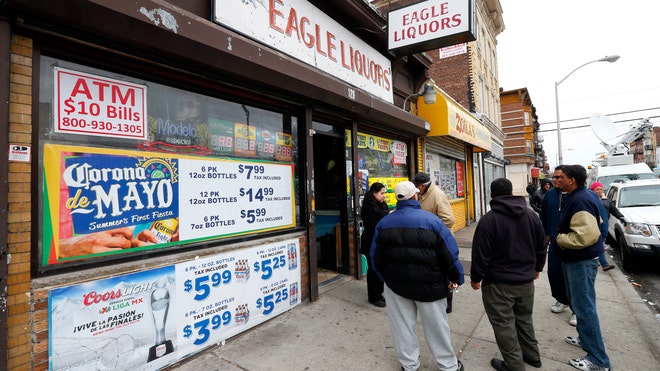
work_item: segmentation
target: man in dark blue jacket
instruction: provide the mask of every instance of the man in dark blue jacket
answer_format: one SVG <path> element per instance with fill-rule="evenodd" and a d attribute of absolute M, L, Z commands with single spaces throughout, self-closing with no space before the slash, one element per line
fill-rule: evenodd
<path fill-rule="evenodd" d="M 476 227 L 472 247 L 471 285 L 474 290 L 482 289 L 483 304 L 494 332 L 497 344 L 504 360 L 493 358 L 490 365 L 498 371 L 524 371 L 526 363 L 538 368 L 542 366 L 532 318 L 535 287 L 533 281 L 538 278 L 545 264 L 546 258 L 546 247 L 544 230 L 538 215 L 528 207 L 524 197 L 512 195 L 513 184 L 507 179 L 499 178 L 491 182 L 491 210 L 483 216 Z"/>
<path fill-rule="evenodd" d="M 550 189 L 545 195 L 542 201 L 542 206 L 540 216 L 543 227 L 546 235 L 546 239 L 550 246 L 548 250 L 547 263 L 547 274 L 551 290 L 551 295 L 556 299 L 556 303 L 551 307 L 551 312 L 556 313 L 560 313 L 569 307 L 569 302 L 565 287 L 562 265 L 561 261 L 554 251 L 554 246 L 556 242 L 557 228 L 559 220 L 559 213 L 564 195 L 559 187 L 559 176 L 562 165 L 555 167 L 553 178 L 554 188 Z"/>
<path fill-rule="evenodd" d="M 420 366 L 419 356 L 420 352 L 419 342 L 416 333 L 418 311 L 428 346 L 436 362 L 436 367 L 441 370 L 463 370 L 463 365 L 457 358 L 452 348 L 448 318 L 446 313 L 448 288 L 447 281 L 460 285 L 464 283 L 463 268 L 458 259 L 458 246 L 451 232 L 436 215 L 422 209 L 417 199 L 419 191 L 411 181 L 404 181 L 397 184 L 394 191 L 397 198 L 397 209 L 383 218 L 376 227 L 370 253 L 371 264 L 378 276 L 385 282 L 384 293 L 388 306 L 387 314 L 398 359 L 404 370 L 417 370 Z"/>
<path fill-rule="evenodd" d="M 546 239 L 549 244 L 547 263 L 547 273 L 551 289 L 551 295 L 556 299 L 556 303 L 550 308 L 553 313 L 560 313 L 569 307 L 569 301 L 565 285 L 563 269 L 561 260 L 555 251 L 557 250 L 556 239 L 558 231 L 559 217 L 562 205 L 565 201 L 566 193 L 560 189 L 561 170 L 564 165 L 559 165 L 554 169 L 553 182 L 554 188 L 545 193 L 542 203 L 542 208 L 540 216 L 546 235 Z M 608 228 L 608 213 L 604 207 L 599 207 L 601 219 L 600 222 L 600 231 L 603 239 L 607 238 Z M 570 326 L 577 326 L 577 316 L 573 313 L 569 321 Z"/>
<path fill-rule="evenodd" d="M 570 359 L 569 363 L 575 368 L 587 371 L 610 370 L 610 361 L 605 349 L 600 328 L 596 307 L 595 279 L 598 269 L 598 255 L 605 251 L 600 226 L 602 204 L 585 186 L 587 174 L 585 168 L 579 165 L 562 166 L 559 176 L 559 186 L 567 195 L 560 212 L 555 251 L 562 261 L 566 288 L 571 307 L 578 319 L 577 326 L 578 337 L 567 336 L 565 342 L 580 347 L 588 353 L 582 358 Z"/>

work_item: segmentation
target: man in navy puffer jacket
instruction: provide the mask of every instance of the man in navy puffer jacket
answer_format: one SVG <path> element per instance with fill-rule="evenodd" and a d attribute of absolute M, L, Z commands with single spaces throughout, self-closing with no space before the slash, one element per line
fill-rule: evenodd
<path fill-rule="evenodd" d="M 377 274 L 385 283 L 384 293 L 388 308 L 387 313 L 397 357 L 404 370 L 417 370 L 420 366 L 419 356 L 420 352 L 419 342 L 415 332 L 418 311 L 421 318 L 424 332 L 429 348 L 436 362 L 436 367 L 441 370 L 463 370 L 463 365 L 456 357 L 451 344 L 450 330 L 446 312 L 448 288 L 447 281 L 460 285 L 464 283 L 463 268 L 458 259 L 458 246 L 451 232 L 436 215 L 422 209 L 417 199 L 419 191 L 411 181 L 404 181 L 396 185 L 397 209 L 379 222 L 376 227 L 370 253 L 371 264 Z"/>

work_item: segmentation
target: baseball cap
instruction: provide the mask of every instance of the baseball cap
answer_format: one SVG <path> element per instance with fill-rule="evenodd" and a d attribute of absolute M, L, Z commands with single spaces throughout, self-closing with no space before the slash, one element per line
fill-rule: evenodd
<path fill-rule="evenodd" d="M 415 186 L 417 186 L 421 184 L 425 184 L 430 182 L 431 180 L 429 174 L 421 172 L 422 173 L 418 173 L 414 176 L 412 181 Z"/>
<path fill-rule="evenodd" d="M 413 197 L 419 191 L 414 184 L 410 181 L 405 181 L 398 183 L 395 187 L 394 192 L 396 196 L 397 200 L 407 200 Z"/>

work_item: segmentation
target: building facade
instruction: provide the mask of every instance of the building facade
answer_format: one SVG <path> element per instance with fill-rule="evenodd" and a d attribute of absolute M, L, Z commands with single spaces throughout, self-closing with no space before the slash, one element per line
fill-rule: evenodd
<path fill-rule="evenodd" d="M 502 114 L 502 128 L 506 136 L 504 144 L 504 156 L 511 163 L 507 168 L 507 178 L 512 181 L 515 195 L 527 195 L 526 188 L 529 183 L 537 183 L 539 179 L 546 178 L 548 169 L 545 163 L 545 157 L 541 141 L 538 136 L 539 126 L 537 115 L 529 93 L 526 88 L 504 91 L 500 93 Z"/>
<path fill-rule="evenodd" d="M 424 53 L 433 61 L 429 75 L 435 83 L 440 103 L 433 105 L 420 104 L 413 108 L 418 115 L 430 123 L 431 130 L 421 142 L 419 150 L 421 155 L 419 171 L 427 172 L 449 197 L 456 220 L 455 229 L 460 229 L 484 213 L 484 173 L 504 176 L 503 157 L 501 153 L 503 135 L 495 123 L 499 122 L 496 46 L 495 38 L 503 29 L 499 0 L 479 1 L 472 2 L 475 24 L 474 31 L 478 41 L 454 45 L 446 48 L 429 50 Z M 391 1 L 371 0 L 372 4 L 384 13 L 421 3 L 415 0 L 407 1 L 403 0 Z M 490 107 L 487 112 L 476 114 L 477 103 L 481 104 L 482 100 Z M 489 46 L 478 53 L 474 52 L 477 42 Z M 475 76 L 486 77 L 488 86 L 478 84 Z M 488 171 L 484 172 L 484 158 L 488 158 Z"/>
<path fill-rule="evenodd" d="M 305 300 L 317 300 L 326 273 L 359 277 L 359 208 L 361 196 L 375 180 L 385 183 L 389 190 L 422 167 L 419 139 L 430 131 L 429 123 L 401 108 L 407 96 L 419 90 L 427 79 L 430 61 L 422 55 L 393 58 L 387 52 L 384 16 L 363 0 L 330 2 L 293 0 L 272 2 L 170 1 L 142 0 L 129 3 L 110 0 L 71 0 L 65 6 L 51 1 L 8 0 L 1 3 L 0 36 L 4 42 L 1 93 L 4 98 L 0 114 L 4 123 L 0 139 L 8 150 L 7 161 L 0 161 L 0 178 L 6 191 L 0 193 L 6 211 L 1 214 L 2 278 L 6 287 L 0 341 L 8 353 L 0 359 L 1 369 L 155 369 L 201 350 L 290 309 Z M 388 192 L 388 204 L 396 202 Z"/>
<path fill-rule="evenodd" d="M 507 163 L 504 154 L 504 134 L 501 121 L 497 50 L 497 36 L 505 30 L 502 14 L 502 9 L 499 0 L 476 0 L 476 32 L 477 40 L 471 42 L 427 52 L 433 58 L 433 64 L 430 69 L 430 75 L 443 90 L 477 119 L 476 125 L 490 133 L 490 148 L 486 151 L 476 148 L 467 148 L 473 155 L 472 169 L 474 169 L 471 192 L 471 207 L 470 219 L 475 220 L 489 210 L 490 193 L 488 189 L 492 180 L 505 176 L 505 167 Z"/>

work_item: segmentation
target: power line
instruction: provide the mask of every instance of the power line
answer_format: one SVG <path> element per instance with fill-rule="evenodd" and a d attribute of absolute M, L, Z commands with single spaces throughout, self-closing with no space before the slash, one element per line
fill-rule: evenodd
<path fill-rule="evenodd" d="M 615 123 L 622 123 L 636 121 L 640 121 L 644 119 L 655 119 L 660 118 L 660 116 L 648 116 L 644 117 L 628 119 L 612 121 Z M 611 114 L 605 116 L 614 116 L 649 111 L 656 110 L 660 109 L 660 107 L 653 108 L 637 110 L 622 112 Z M 590 123 L 589 125 L 582 125 L 567 127 L 562 127 L 561 130 L 568 130 L 585 128 L 590 127 Z M 589 119 L 589 117 L 585 117 L 583 118 L 577 118 L 565 120 L 560 121 L 563 123 L 568 122 L 581 121 Z M 538 133 L 551 132 L 556 132 L 556 128 L 552 129 L 539 130 Z M 547 125 L 551 124 L 556 125 L 556 120 L 555 122 L 539 123 L 539 125 Z"/>
<path fill-rule="evenodd" d="M 620 112 L 618 113 L 608 114 L 605 116 L 612 116 L 621 115 L 640 112 L 656 110 L 660 109 L 660 107 L 656 107 L 654 108 L 650 108 L 630 111 Z M 586 117 L 582 118 L 576 118 L 564 120 L 561 120 L 561 122 L 565 122 L 578 121 L 582 120 L 589 119 L 589 117 Z M 539 125 L 547 125 L 551 124 L 556 125 L 556 121 L 551 122 L 539 123 Z M 616 122 L 622 122 L 633 121 L 636 119 L 629 119 L 631 120 L 627 120 L 615 121 Z M 644 118 L 642 118 L 637 119 L 640 120 Z M 650 118 L 648 117 L 643 117 L 646 118 Z"/>

